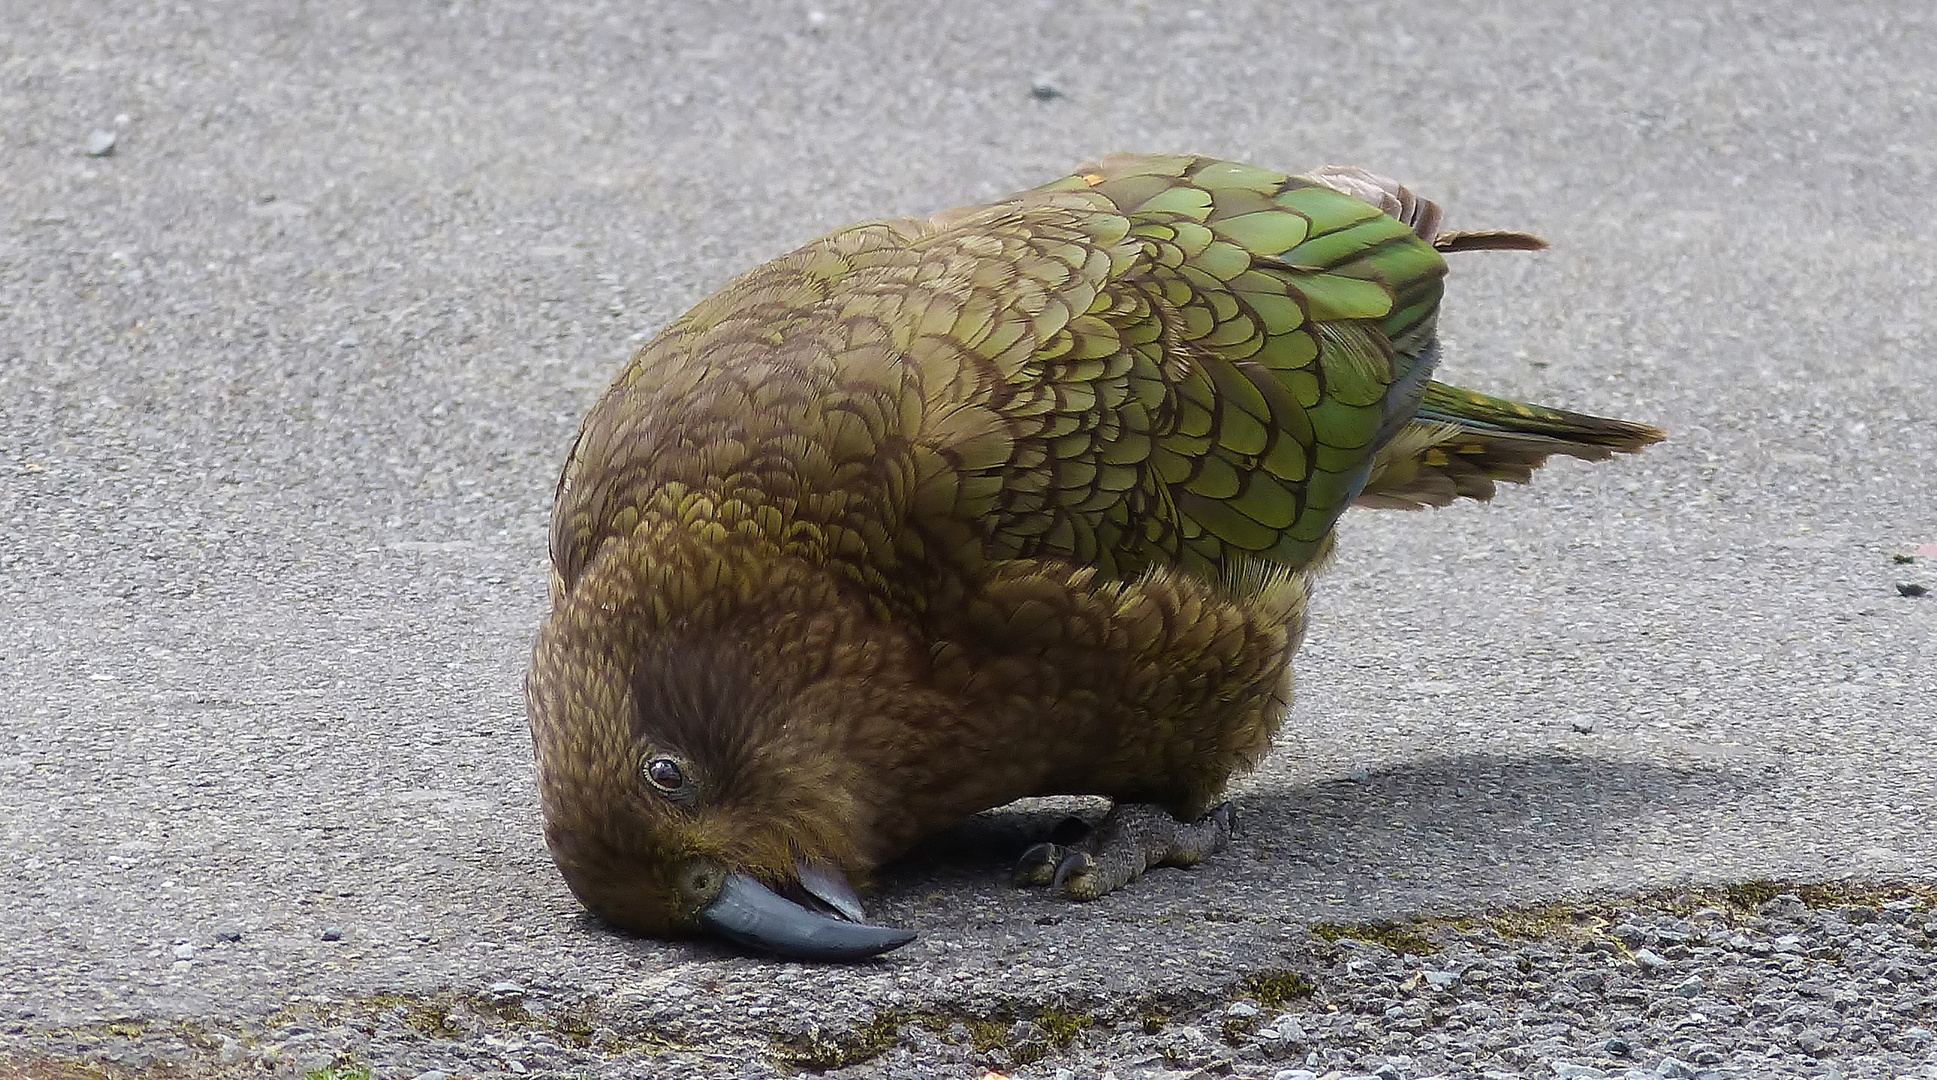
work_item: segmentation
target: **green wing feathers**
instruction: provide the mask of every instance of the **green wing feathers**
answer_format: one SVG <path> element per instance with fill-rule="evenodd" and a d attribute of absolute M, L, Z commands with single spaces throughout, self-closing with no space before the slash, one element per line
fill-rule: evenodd
<path fill-rule="evenodd" d="M 1520 405 L 1430 382 L 1445 267 L 1442 251 L 1538 249 L 1545 242 L 1519 232 L 1441 232 L 1439 207 L 1391 181 L 1353 168 L 1326 168 L 1301 177 L 1199 156 L 1118 156 L 1003 202 L 934 218 L 923 244 L 1009 250 L 1011 279 L 1049 298 L 1022 311 L 1032 320 L 1021 339 L 997 335 L 1011 357 L 1028 347 L 1026 363 L 1001 363 L 993 385 L 974 379 L 949 386 L 973 414 L 985 472 L 964 480 L 955 448 L 935 445 L 950 467 L 925 470 L 955 515 L 985 519 L 989 552 L 999 558 L 1061 553 L 1120 577 L 1160 564 L 1225 576 L 1254 558 L 1298 568 L 1322 556 L 1337 518 L 1348 505 L 1408 506 L 1490 496 L 1494 480 L 1522 480 L 1549 455 L 1601 456 L 1660 438 L 1652 428 Z M 1107 260 L 1060 257 L 1081 272 L 1043 274 L 1038 249 L 1107 248 Z M 951 362 L 951 377 L 977 367 Z"/>
<path fill-rule="evenodd" d="M 1016 378 L 1062 388 L 1066 399 L 1095 408 L 1094 416 L 1038 407 L 1035 400 L 992 403 L 1014 445 L 998 491 L 979 507 L 993 518 L 991 545 L 997 555 L 1065 554 L 1123 575 L 1159 563 L 1219 574 L 1252 557 L 1299 567 L 1319 555 L 1337 517 L 1350 502 L 1392 417 L 1394 386 L 1407 380 L 1416 349 L 1432 339 L 1445 263 L 1412 224 L 1320 181 L 1207 158 L 1147 156 L 1112 158 L 976 215 L 938 220 L 943 232 L 1021 229 L 1044 208 L 1087 199 L 1095 212 L 1121 222 L 1128 263 L 1078 298 L 1088 302 Z"/>
<path fill-rule="evenodd" d="M 1659 439 L 1654 428 L 1515 404 L 1431 382 L 1446 251 L 1541 246 L 1525 233 L 1441 233 L 1437 206 L 1363 170 L 1330 168 L 1301 177 L 1199 156 L 1119 156 L 990 205 L 842 229 L 737 278 L 649 341 L 588 417 L 561 480 L 552 548 L 565 587 L 606 536 L 668 527 L 711 537 L 748 533 L 802 558 L 845 566 L 866 587 L 888 593 L 921 577 L 898 568 L 910 562 L 1062 555 L 1114 578 L 1171 566 L 1230 581 L 1259 561 L 1297 569 L 1322 556 L 1337 518 L 1353 502 L 1406 507 L 1490 495 L 1494 480 L 1520 480 L 1551 453 L 1596 457 Z"/>

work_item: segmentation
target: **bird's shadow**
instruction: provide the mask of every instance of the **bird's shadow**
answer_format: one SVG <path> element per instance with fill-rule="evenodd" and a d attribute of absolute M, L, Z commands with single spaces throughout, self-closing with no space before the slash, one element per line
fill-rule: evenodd
<path fill-rule="evenodd" d="M 1633 760 L 1544 753 L 1513 755 L 1471 753 L 1429 758 L 1347 779 L 1284 782 L 1260 777 L 1233 794 L 1241 825 L 1229 850 L 1189 873 L 1159 870 L 1128 886 L 1150 908 L 1262 891 L 1309 910 L 1347 895 L 1386 896 L 1403 904 L 1409 891 L 1441 904 L 1598 884 L 1580 868 L 1624 849 L 1644 819 L 1660 814 L 1685 815 L 1745 796 L 1757 779 L 1720 763 L 1679 767 Z M 1019 854 L 1072 814 L 1094 821 L 1108 808 L 1107 800 L 1091 799 L 1026 800 L 976 815 L 918 848 L 882 873 L 878 902 L 886 915 L 919 921 L 938 893 L 987 902 L 1023 895 L 1010 884 L 1011 869 Z"/>

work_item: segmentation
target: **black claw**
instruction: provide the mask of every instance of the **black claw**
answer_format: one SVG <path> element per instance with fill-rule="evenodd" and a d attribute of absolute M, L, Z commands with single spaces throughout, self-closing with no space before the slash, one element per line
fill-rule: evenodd
<path fill-rule="evenodd" d="M 1014 871 L 1014 883 L 1019 886 L 1038 886 L 1050 884 L 1057 867 L 1064 857 L 1064 849 L 1056 843 L 1046 842 L 1034 845 L 1025 851 L 1018 861 Z"/>
<path fill-rule="evenodd" d="M 1219 825 L 1219 840 L 1214 847 L 1214 851 L 1223 851 L 1228 844 L 1229 840 L 1239 835 L 1239 814 L 1234 803 L 1227 801 L 1212 809 L 1211 816 Z"/>
<path fill-rule="evenodd" d="M 1051 883 L 1053 887 L 1074 893 L 1070 886 L 1071 878 L 1081 880 L 1094 871 L 1096 863 L 1088 852 L 1076 850 L 1068 853 L 1057 866 Z"/>

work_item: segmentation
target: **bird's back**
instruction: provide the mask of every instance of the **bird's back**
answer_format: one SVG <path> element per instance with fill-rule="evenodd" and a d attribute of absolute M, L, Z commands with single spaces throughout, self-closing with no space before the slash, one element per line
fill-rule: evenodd
<path fill-rule="evenodd" d="M 742 276 L 674 323 L 643 349 L 587 420 L 562 480 L 553 549 L 564 586 L 604 537 L 656 520 L 765 536 L 792 553 L 845 566 L 875 587 L 891 588 L 899 568 L 920 561 L 1062 555 L 1123 577 L 1159 563 L 1222 575 L 1253 559 L 1300 567 L 1321 552 L 1334 522 L 1362 486 L 1377 446 L 1412 415 L 1428 366 L 1445 262 L 1425 238 L 1437 215 L 1402 189 L 1346 170 L 1314 180 L 1196 156 L 1123 156 L 1011 198 L 918 221 L 875 222 L 841 230 Z M 1391 200 L 1393 214 L 1343 190 Z"/>

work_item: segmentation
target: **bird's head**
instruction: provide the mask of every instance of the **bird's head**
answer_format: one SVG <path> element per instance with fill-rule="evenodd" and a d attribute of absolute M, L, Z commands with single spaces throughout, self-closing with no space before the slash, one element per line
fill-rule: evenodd
<path fill-rule="evenodd" d="M 804 958 L 850 959 L 874 955 L 913 940 L 914 933 L 866 924 L 847 874 L 872 865 L 853 837 L 865 810 L 855 802 L 854 765 L 841 750 L 844 681 L 811 646 L 818 630 L 813 609 L 776 611 L 763 621 L 666 618 L 648 603 L 590 580 L 561 600 L 540 632 L 526 686 L 547 843 L 569 887 L 587 908 L 621 929 L 654 936 L 714 932 L 761 949 Z"/>

